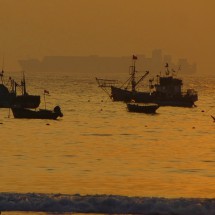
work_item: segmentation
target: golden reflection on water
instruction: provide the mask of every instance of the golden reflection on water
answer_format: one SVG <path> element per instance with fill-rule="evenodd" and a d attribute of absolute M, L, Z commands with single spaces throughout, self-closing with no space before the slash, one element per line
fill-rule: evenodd
<path fill-rule="evenodd" d="M 136 114 L 128 113 L 123 103 L 114 103 L 108 100 L 101 102 L 106 96 L 93 84 L 88 86 L 91 89 L 79 95 L 73 93 L 66 88 L 67 93 L 63 94 L 59 88 L 50 99 L 50 104 L 55 103 L 57 97 L 64 113 L 64 119 L 55 121 L 37 120 L 22 120 L 7 118 L 8 110 L 1 110 L 1 127 L 0 188 L 1 192 L 27 192 L 83 194 L 113 194 L 133 196 L 193 197 L 214 197 L 215 171 L 214 162 L 215 147 L 214 143 L 215 137 L 215 125 L 207 112 L 200 111 L 207 108 L 208 103 L 213 104 L 213 96 L 209 97 L 203 95 L 204 101 L 199 100 L 197 108 L 186 108 L 160 107 L 155 115 Z M 80 88 L 86 84 L 81 82 Z M 55 84 L 49 88 L 56 88 Z"/>

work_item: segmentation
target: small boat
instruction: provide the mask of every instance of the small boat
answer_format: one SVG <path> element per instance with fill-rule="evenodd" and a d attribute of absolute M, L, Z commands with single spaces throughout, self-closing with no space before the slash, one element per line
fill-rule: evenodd
<path fill-rule="evenodd" d="M 153 114 L 151 113 L 156 113 L 156 111 L 159 107 L 159 105 L 158 104 L 148 103 L 149 104 L 145 103 L 127 103 L 127 108 L 129 112 L 145 113 L 148 113 Z"/>
<path fill-rule="evenodd" d="M 58 118 L 59 117 L 63 117 L 63 112 L 62 114 L 61 110 L 59 106 L 56 106 L 54 109 L 54 110 L 41 109 L 37 110 L 32 110 L 24 108 L 18 107 L 13 107 L 11 108 L 14 116 L 14 118 L 18 118 L 35 119 L 54 119 L 54 120 Z"/>

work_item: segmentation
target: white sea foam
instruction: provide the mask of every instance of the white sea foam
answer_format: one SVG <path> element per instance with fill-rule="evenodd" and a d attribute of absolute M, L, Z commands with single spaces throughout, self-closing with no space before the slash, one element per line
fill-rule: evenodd
<path fill-rule="evenodd" d="M 65 212 L 86 213 L 121 214 L 130 214 L 159 215 L 165 215 L 169 214 L 180 215 L 189 215 L 193 214 L 198 215 L 210 215 L 215 214 L 215 199 L 191 198 L 181 198 L 173 199 L 153 197 L 132 197 L 113 195 L 90 195 L 82 196 L 78 194 L 74 195 L 54 194 L 47 194 L 29 193 L 25 194 L 17 193 L 0 193 L 0 211 L 29 211 L 52 212 Z"/>

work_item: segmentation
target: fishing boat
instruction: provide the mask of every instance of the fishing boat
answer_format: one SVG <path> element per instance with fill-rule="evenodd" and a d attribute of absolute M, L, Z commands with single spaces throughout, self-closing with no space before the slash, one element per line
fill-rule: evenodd
<path fill-rule="evenodd" d="M 40 103 L 40 96 L 38 95 L 34 95 L 24 94 L 22 95 L 17 95 L 14 99 L 12 105 L 13 106 L 19 106 L 23 108 L 35 108 L 39 107 Z"/>
<path fill-rule="evenodd" d="M 127 108 L 129 112 L 145 113 L 150 114 L 156 113 L 156 110 L 160 107 L 156 104 L 144 103 L 127 103 Z"/>
<path fill-rule="evenodd" d="M 61 110 L 59 106 L 57 106 L 52 110 L 42 109 L 36 110 L 32 110 L 25 108 L 17 107 L 13 107 L 11 108 L 14 116 L 14 118 L 18 118 L 33 119 L 52 119 L 54 120 L 58 118 L 59 117 L 63 117 L 63 112 L 62 114 Z"/>
<path fill-rule="evenodd" d="M 7 87 L 3 84 L 0 84 L 0 108 L 6 108 L 10 107 L 16 96 L 15 94 L 9 91 Z"/>
<path fill-rule="evenodd" d="M 16 95 L 12 90 L 11 92 L 5 84 L 4 81 L 4 73 L 3 69 L 0 73 L 1 82 L 0 85 L 0 108 L 6 108 L 10 107 L 16 96 Z"/>
<path fill-rule="evenodd" d="M 23 79 L 22 79 L 20 84 L 18 84 L 15 80 L 10 77 L 9 78 L 7 82 L 4 79 L 4 72 L 2 69 L 2 71 L 0 74 L 1 79 L 0 90 L 0 108 L 9 108 L 13 106 L 18 106 L 24 108 L 35 108 L 39 107 L 40 103 L 40 96 L 38 95 L 31 95 L 27 93 L 26 86 L 25 76 L 23 72 Z M 17 89 L 21 90 L 21 93 L 16 92 L 18 91 Z"/>
<path fill-rule="evenodd" d="M 12 90 L 15 94 L 16 96 L 13 101 L 12 103 L 12 107 L 13 106 L 24 108 L 35 108 L 39 107 L 40 103 L 40 96 L 38 95 L 32 95 L 27 93 L 26 86 L 25 76 L 23 72 L 23 77 L 21 81 L 21 84 L 16 83 L 14 80 L 11 80 Z M 21 95 L 17 94 L 17 88 L 18 86 L 21 90 Z"/>
<path fill-rule="evenodd" d="M 121 101 L 128 102 L 133 101 L 141 103 L 155 103 L 161 106 L 172 106 L 191 107 L 196 105 L 194 104 L 198 99 L 197 92 L 193 89 L 189 89 L 188 88 L 186 92 L 182 92 L 183 83 L 181 79 L 175 77 L 177 73 L 172 69 L 170 73 L 168 62 L 165 66 L 166 70 L 164 75 L 157 75 L 157 80 L 154 85 L 154 79 L 149 79 L 149 91 L 138 91 L 137 87 L 144 79 L 149 73 L 147 70 L 144 75 L 139 78 L 139 80 L 136 80 L 136 76 L 137 72 L 136 67 L 136 63 L 137 57 L 133 55 L 132 66 L 130 66 L 130 77 L 123 85 L 119 86 L 118 85 L 119 82 L 116 80 L 109 80 L 96 78 L 99 87 L 103 89 L 110 97 L 114 101 Z M 108 88 L 110 88 L 110 94 L 108 90 Z"/>

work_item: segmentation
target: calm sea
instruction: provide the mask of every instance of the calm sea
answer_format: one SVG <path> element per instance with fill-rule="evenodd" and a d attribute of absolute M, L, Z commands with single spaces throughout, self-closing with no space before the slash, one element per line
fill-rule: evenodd
<path fill-rule="evenodd" d="M 125 103 L 119 102 L 112 102 L 105 93 L 97 85 L 94 76 L 79 75 L 75 77 L 71 75 L 44 75 L 26 74 L 29 94 L 42 94 L 44 89 L 49 91 L 50 95 L 46 96 L 47 108 L 52 109 L 59 104 L 65 117 L 55 121 L 43 120 L 14 119 L 12 113 L 7 109 L 0 109 L 0 116 L 1 151 L 0 162 L 0 197 L 9 194 L 16 196 L 24 193 L 59 194 L 72 194 L 89 195 L 93 197 L 97 194 L 112 195 L 130 197 L 163 197 L 168 200 L 183 197 L 186 201 L 190 198 L 215 198 L 215 124 L 210 116 L 215 114 L 215 77 L 183 77 L 184 88 L 194 88 L 198 91 L 199 99 L 194 108 L 169 107 L 160 107 L 155 115 L 140 114 L 127 112 Z M 42 95 L 41 102 L 41 108 L 44 108 L 44 99 Z M 15 214 L 22 214 L 20 211 Z"/>

